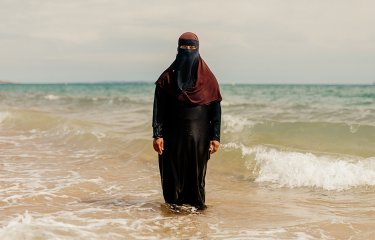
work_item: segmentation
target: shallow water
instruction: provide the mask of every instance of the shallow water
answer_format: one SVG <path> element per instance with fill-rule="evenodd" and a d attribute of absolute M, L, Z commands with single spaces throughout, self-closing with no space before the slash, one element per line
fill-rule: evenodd
<path fill-rule="evenodd" d="M 0 85 L 0 239 L 123 239 L 127 238 L 150 239 L 160 238 L 177 239 L 186 238 L 213 239 L 371 239 L 375 237 L 375 147 L 375 86 L 253 85 L 222 85 L 223 103 L 222 143 L 220 151 L 209 160 L 206 186 L 208 208 L 205 212 L 187 211 L 176 213 L 169 211 L 163 203 L 156 155 L 151 147 L 151 121 L 153 94 L 153 84 L 142 83 L 84 84 Z"/>

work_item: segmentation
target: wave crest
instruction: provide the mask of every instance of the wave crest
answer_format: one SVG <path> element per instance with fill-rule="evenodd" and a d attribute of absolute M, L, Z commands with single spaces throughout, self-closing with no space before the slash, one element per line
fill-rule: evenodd
<path fill-rule="evenodd" d="M 254 155 L 255 162 L 255 170 L 257 173 L 256 182 L 272 183 L 278 187 L 286 187 L 290 188 L 301 187 L 313 187 L 322 188 L 326 190 L 346 190 L 354 187 L 367 186 L 375 186 L 375 157 L 365 158 L 356 158 L 345 156 L 341 156 L 319 155 L 311 153 L 306 153 L 290 151 L 283 151 L 263 146 L 247 147 L 241 144 L 230 143 L 223 146 L 227 149 L 237 149 L 241 151 L 243 156 L 250 155 Z M 254 164 L 248 163 L 248 168 L 254 170 Z"/>

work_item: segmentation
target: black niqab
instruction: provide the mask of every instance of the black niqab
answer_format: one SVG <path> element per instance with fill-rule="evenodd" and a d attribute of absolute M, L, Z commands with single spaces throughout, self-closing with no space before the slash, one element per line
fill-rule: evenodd
<path fill-rule="evenodd" d="M 199 43 L 198 41 L 190 40 L 180 39 L 179 43 L 178 52 L 177 56 L 172 68 L 173 73 L 174 73 L 178 88 L 183 91 L 187 90 L 186 89 L 194 87 L 197 77 L 197 72 L 199 60 L 199 53 L 198 49 Z M 196 46 L 196 49 L 183 49 L 179 47 L 182 45 Z"/>

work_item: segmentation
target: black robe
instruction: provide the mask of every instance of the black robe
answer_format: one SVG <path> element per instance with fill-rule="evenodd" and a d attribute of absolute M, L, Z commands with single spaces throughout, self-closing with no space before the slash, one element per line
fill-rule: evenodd
<path fill-rule="evenodd" d="M 200 209 L 205 209 L 205 179 L 207 162 L 210 157 L 209 148 L 209 144 L 210 140 L 220 140 L 221 109 L 220 102 L 213 102 L 207 105 L 192 105 L 179 100 L 174 96 L 169 95 L 166 91 L 158 86 L 156 86 L 154 99 L 153 120 L 153 137 L 163 137 L 164 141 L 164 150 L 162 155 L 159 155 L 159 166 L 164 199 L 166 203 L 179 205 L 184 204 L 189 204 Z"/>

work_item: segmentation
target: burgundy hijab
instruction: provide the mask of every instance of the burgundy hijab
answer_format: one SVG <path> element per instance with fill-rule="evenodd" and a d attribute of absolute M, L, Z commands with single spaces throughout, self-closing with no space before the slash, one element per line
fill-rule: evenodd
<path fill-rule="evenodd" d="M 219 102 L 222 100 L 218 83 L 214 75 L 199 54 L 199 42 L 198 38 L 194 33 L 186 32 L 180 36 L 178 43 L 178 52 L 175 60 L 171 65 L 171 66 L 164 71 L 156 82 L 157 85 L 164 89 L 170 94 L 177 97 L 179 101 L 183 101 L 195 105 L 206 105 L 212 102 Z M 180 49 L 180 45 L 185 45 L 196 46 L 196 50 Z"/>

